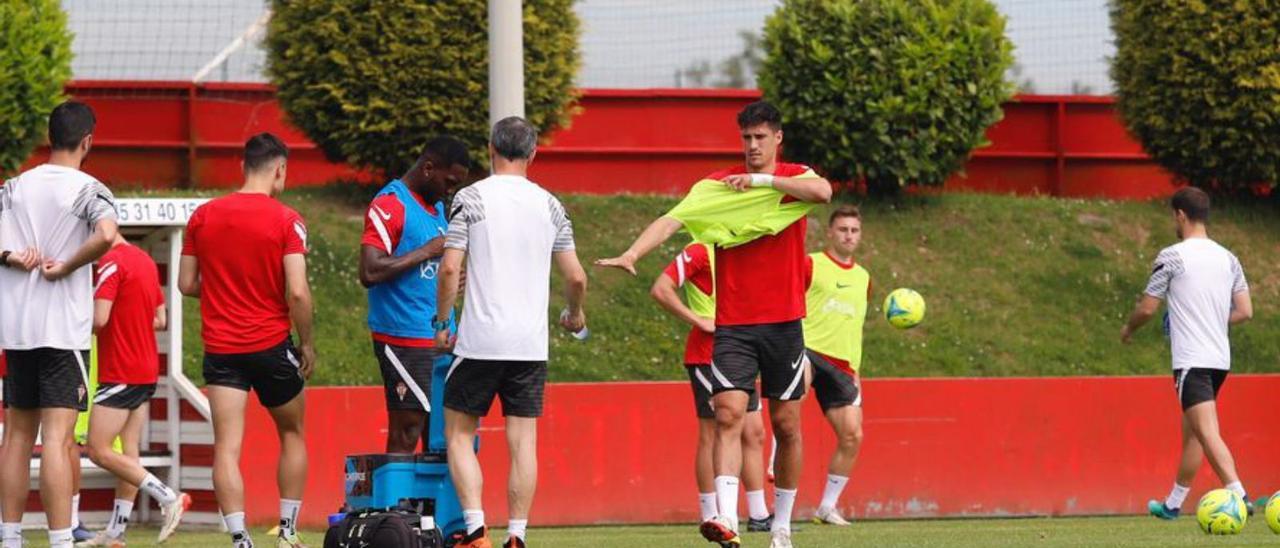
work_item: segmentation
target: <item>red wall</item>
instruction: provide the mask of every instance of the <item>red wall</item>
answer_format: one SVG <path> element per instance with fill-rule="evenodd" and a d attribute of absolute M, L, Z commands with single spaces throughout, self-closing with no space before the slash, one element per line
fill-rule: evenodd
<path fill-rule="evenodd" d="M 291 181 L 315 185 L 336 179 L 370 178 L 347 167 L 327 162 L 315 145 L 285 123 L 270 86 L 255 84 L 210 84 L 80 81 L 68 86 L 68 93 L 95 106 L 99 119 L 96 147 L 85 169 L 110 183 L 168 187 L 187 180 L 206 187 L 225 187 L 239 183 L 238 151 L 247 137 L 262 130 L 280 133 L 291 146 Z M 742 160 L 734 120 L 740 107 L 760 96 L 754 90 L 584 90 L 579 112 L 568 129 L 551 134 L 534 165 L 533 178 L 555 191 L 594 192 L 680 193 L 705 173 Z M 947 185 L 951 189 L 1087 197 L 1144 198 L 1167 195 L 1175 189 L 1171 176 L 1153 164 L 1119 124 L 1110 98 L 1077 96 L 1023 96 L 1005 106 L 1005 119 L 988 131 L 992 146 L 979 150 L 966 167 L 968 177 L 954 177 Z"/>
<path fill-rule="evenodd" d="M 1166 495 L 1178 461 L 1179 412 L 1170 375 L 1157 377 L 960 379 L 873 379 L 865 381 L 866 442 L 841 506 L 856 517 L 1143 513 L 1146 499 Z M 695 522 L 697 509 L 692 470 L 695 434 L 692 400 L 686 382 L 664 383 L 555 384 L 548 387 L 546 410 L 539 432 L 540 482 L 532 517 L 534 525 Z M 341 502 L 343 454 L 380 451 L 386 432 L 380 387 L 336 388 L 309 388 L 307 424 L 311 466 L 302 520 L 316 526 Z M 1258 494 L 1280 488 L 1280 469 L 1273 464 L 1280 453 L 1280 423 L 1265 419 L 1280 390 L 1280 375 L 1235 375 L 1226 383 L 1220 408 L 1224 436 L 1233 450 L 1245 484 Z M 268 416 L 255 403 L 250 413 L 243 463 L 250 519 L 258 523 L 274 522 L 278 510 L 274 474 L 278 444 Z M 806 455 L 797 516 L 806 518 L 815 508 L 834 441 L 814 403 L 806 403 L 804 436 Z M 486 474 L 485 502 L 490 522 L 504 524 L 507 455 L 497 403 L 482 425 L 481 462 Z M 1217 483 L 1206 464 L 1194 487 L 1194 497 Z"/>

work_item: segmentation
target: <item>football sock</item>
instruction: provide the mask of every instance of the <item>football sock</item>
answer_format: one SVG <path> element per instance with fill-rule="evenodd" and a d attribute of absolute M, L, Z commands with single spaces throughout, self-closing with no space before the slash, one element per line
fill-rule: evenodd
<path fill-rule="evenodd" d="M 71 529 L 74 529 L 80 526 L 79 513 L 80 494 L 76 493 L 71 500 Z"/>
<path fill-rule="evenodd" d="M 1225 490 L 1226 489 L 1235 493 L 1239 495 L 1243 498 L 1247 497 L 1245 489 L 1243 486 L 1241 481 L 1236 481 L 1225 486 Z"/>
<path fill-rule="evenodd" d="M 765 501 L 765 494 L 763 490 L 751 491 L 746 492 L 746 497 L 748 504 L 748 513 L 750 518 L 754 520 L 760 520 L 767 519 L 769 515 L 768 507 Z"/>
<path fill-rule="evenodd" d="M 296 525 L 302 501 L 289 499 L 280 499 L 280 531 L 282 535 L 290 535 L 296 533 Z"/>
<path fill-rule="evenodd" d="M 717 476 L 714 480 L 716 489 L 717 499 L 718 515 L 722 516 L 729 520 L 730 527 L 736 532 L 738 528 L 738 504 L 739 478 L 732 476 Z"/>
<path fill-rule="evenodd" d="M 224 524 L 234 540 L 238 541 L 242 538 L 248 538 L 246 529 L 244 512 L 237 512 L 223 516 Z"/>
<path fill-rule="evenodd" d="M 485 518 L 483 510 L 464 510 L 463 513 L 467 534 L 469 535 L 485 526 Z"/>
<path fill-rule="evenodd" d="M 528 519 L 521 519 L 519 520 L 513 519 L 509 521 L 508 534 L 510 536 L 515 537 L 523 541 L 525 540 L 526 532 L 528 523 Z"/>
<path fill-rule="evenodd" d="M 833 474 L 829 474 L 824 490 L 821 502 L 819 506 L 819 511 L 828 511 L 835 508 L 842 493 L 848 481 L 848 477 Z"/>
<path fill-rule="evenodd" d="M 49 543 L 51 548 L 72 548 L 74 539 L 72 528 L 67 528 L 56 530 L 49 530 L 48 535 Z"/>
<path fill-rule="evenodd" d="M 716 492 L 699 494 L 700 521 L 706 521 L 711 519 L 717 515 L 717 509 Z"/>
<path fill-rule="evenodd" d="M 113 510 L 111 520 L 107 525 L 106 531 L 108 535 L 114 538 L 119 538 L 125 533 L 132 510 L 134 505 L 133 501 L 121 499 L 114 499 Z"/>
<path fill-rule="evenodd" d="M 790 532 L 791 520 L 797 491 L 793 489 L 789 489 L 775 488 L 775 516 L 772 526 L 772 532 L 785 531 Z"/>
<path fill-rule="evenodd" d="M 1188 495 L 1191 487 L 1183 486 L 1175 482 L 1171 491 L 1164 503 L 1167 508 L 1173 510 L 1180 509 Z"/>
<path fill-rule="evenodd" d="M 1 531 L 2 531 L 3 548 L 22 548 L 23 541 L 22 536 L 22 527 L 21 523 L 3 523 Z"/>
<path fill-rule="evenodd" d="M 178 497 L 176 493 L 152 474 L 148 473 L 138 487 L 159 503 L 162 508 L 174 503 Z"/>

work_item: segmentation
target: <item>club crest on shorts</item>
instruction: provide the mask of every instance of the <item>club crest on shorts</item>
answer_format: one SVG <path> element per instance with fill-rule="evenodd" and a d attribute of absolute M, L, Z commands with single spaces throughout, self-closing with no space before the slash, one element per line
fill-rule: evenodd
<path fill-rule="evenodd" d="M 396 393 L 400 401 L 403 402 L 405 399 L 408 389 L 406 385 L 403 381 L 397 383 L 395 389 Z"/>

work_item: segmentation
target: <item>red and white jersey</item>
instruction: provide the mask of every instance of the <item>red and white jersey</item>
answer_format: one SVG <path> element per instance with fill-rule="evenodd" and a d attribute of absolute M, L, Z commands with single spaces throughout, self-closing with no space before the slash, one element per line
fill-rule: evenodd
<path fill-rule="evenodd" d="M 680 287 L 690 283 L 705 295 L 714 295 L 714 278 L 710 254 L 704 244 L 694 242 L 688 245 L 664 270 L 664 274 Z M 686 342 L 684 361 L 686 366 L 711 364 L 714 336 L 695 327 L 691 327 Z"/>
<path fill-rule="evenodd" d="M 776 235 L 762 237 L 746 244 L 729 248 L 716 248 L 716 274 L 715 279 L 717 303 L 716 324 L 729 326 L 780 323 L 802 319 L 806 315 L 807 259 L 805 240 L 807 229 L 807 219 L 801 218 Z M 779 163 L 773 175 L 781 177 L 817 176 L 806 165 Z M 748 173 L 743 165 L 710 174 L 707 179 L 722 179 L 728 175 Z M 784 202 L 795 201 L 792 197 L 786 196 Z"/>
<path fill-rule="evenodd" d="M 307 253 L 307 231 L 302 217 L 295 211 L 266 194 L 232 193 L 209 202 L 197 209 L 188 223 L 182 254 L 197 258 L 201 285 L 202 333 L 206 351 L 217 354 L 238 354 L 262 351 L 281 343 L 288 337 L 291 327 L 285 293 L 284 256 Z"/>
<path fill-rule="evenodd" d="M 111 301 L 112 307 L 108 322 L 98 333 L 98 382 L 121 384 L 154 384 L 158 379 L 159 361 L 154 325 L 155 311 L 165 302 L 160 284 L 157 265 L 146 252 L 131 244 L 113 246 L 98 262 L 94 300 Z"/>

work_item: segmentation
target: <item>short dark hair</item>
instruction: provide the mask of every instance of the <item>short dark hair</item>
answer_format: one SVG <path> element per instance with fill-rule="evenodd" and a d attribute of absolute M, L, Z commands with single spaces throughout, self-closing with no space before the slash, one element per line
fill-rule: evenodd
<path fill-rule="evenodd" d="M 445 135 L 432 138 L 426 144 L 416 163 L 417 166 L 422 166 L 428 159 L 441 167 L 460 166 L 470 170 L 471 164 L 469 154 L 465 144 L 456 138 Z"/>
<path fill-rule="evenodd" d="M 841 218 L 850 218 L 861 219 L 860 211 L 857 206 L 849 204 L 838 206 L 830 215 L 828 221 L 828 226 L 834 225 L 835 221 Z"/>
<path fill-rule="evenodd" d="M 281 139 L 269 132 L 264 132 L 253 136 L 245 143 L 243 159 L 245 173 L 256 172 L 264 168 L 275 159 L 288 159 L 288 148 Z"/>
<path fill-rule="evenodd" d="M 758 100 L 747 105 L 740 111 L 737 117 L 737 121 L 740 129 L 745 129 L 762 124 L 766 124 L 775 131 L 782 129 L 782 116 L 779 110 L 769 102 L 762 100 Z"/>
<path fill-rule="evenodd" d="M 523 118 L 516 116 L 511 116 L 498 121 L 493 127 L 490 139 L 491 144 L 498 155 L 509 160 L 521 160 L 531 158 L 535 150 L 538 136 L 536 128 L 529 122 Z"/>
<path fill-rule="evenodd" d="M 48 135 L 52 150 L 74 150 L 85 137 L 93 133 L 96 125 L 96 118 L 92 109 L 86 104 L 75 101 L 66 101 L 54 108 L 49 117 L 48 128 Z"/>
<path fill-rule="evenodd" d="M 1208 221 L 1210 210 L 1210 196 L 1204 191 L 1195 187 L 1186 187 L 1176 192 L 1171 201 L 1172 210 L 1183 212 L 1190 221 L 1203 223 Z"/>

